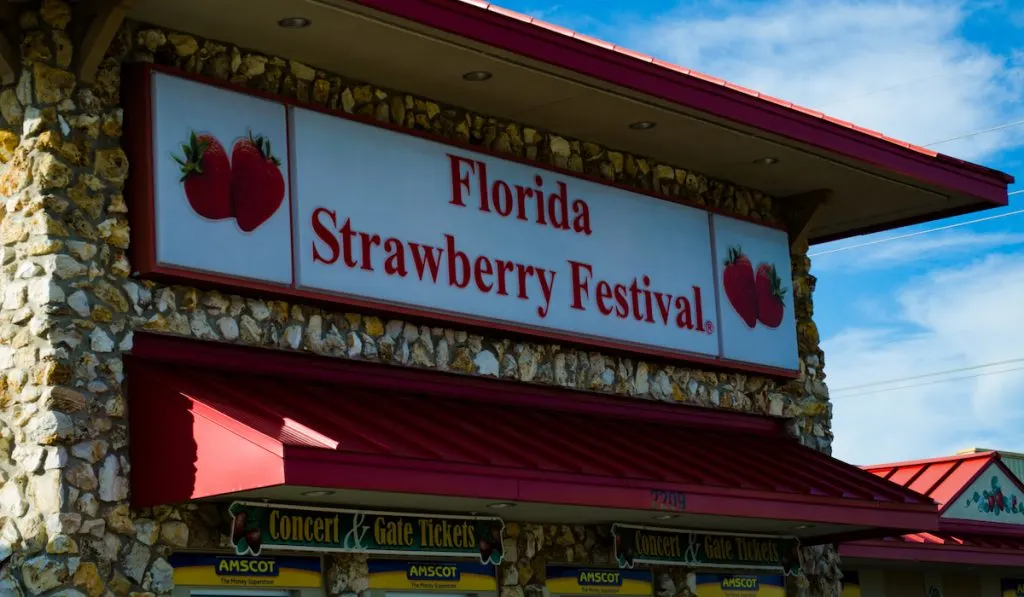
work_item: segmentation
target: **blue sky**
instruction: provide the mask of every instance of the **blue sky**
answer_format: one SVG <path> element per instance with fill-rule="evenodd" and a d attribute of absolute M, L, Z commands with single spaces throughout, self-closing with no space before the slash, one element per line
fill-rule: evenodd
<path fill-rule="evenodd" d="M 826 355 L 826 371 L 834 405 L 834 455 L 859 464 L 943 455 L 974 446 L 1024 451 L 1024 275 L 1024 213 L 887 242 L 829 253 L 834 249 L 1024 209 L 1024 194 L 1019 194 L 1007 208 L 811 248 L 813 272 L 819 279 L 814 305 Z M 932 0 L 710 0 L 687 2 L 640 0 L 503 0 L 503 6 L 802 104 L 922 146 L 1024 119 L 1024 2 L 1017 0 L 936 1 Z M 1024 177 L 1024 124 L 932 146 L 937 150 Z M 867 385 L 914 377 L 904 382 Z M 1010 190 L 1024 189 L 1024 179 Z"/>

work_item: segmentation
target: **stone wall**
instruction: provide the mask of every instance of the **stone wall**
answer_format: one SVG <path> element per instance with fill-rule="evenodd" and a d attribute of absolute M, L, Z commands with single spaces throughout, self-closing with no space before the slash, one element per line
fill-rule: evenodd
<path fill-rule="evenodd" d="M 219 514 L 193 505 L 131 513 L 127 505 L 130 469 L 122 358 L 136 330 L 150 330 L 203 339 L 448 370 L 627 396 L 792 417 L 794 434 L 807 445 L 829 452 L 831 415 L 810 299 L 814 284 L 804 246 L 794 258 L 794 286 L 801 358 L 801 377 L 784 384 L 763 377 L 710 372 L 652 360 L 619 357 L 574 347 L 426 326 L 416 321 L 388 321 L 368 312 L 331 311 L 264 298 L 244 298 L 130 278 L 128 203 L 122 193 L 130 165 L 120 145 L 122 111 L 118 103 L 122 63 L 153 60 L 285 97 L 293 97 L 519 156 L 768 221 L 781 217 L 770 197 L 645 158 L 437 103 L 395 90 L 381 89 L 285 59 L 129 22 L 118 34 L 92 85 L 80 85 L 72 71 L 77 14 L 62 0 L 19 3 L 18 37 L 11 40 L 22 56 L 22 70 L 14 85 L 0 88 L 0 302 L 0 581 L 0 595 L 124 596 L 138 592 L 166 594 L 171 579 L 166 557 L 174 548 L 221 546 Z M 833 549 L 811 552 L 811 595 L 832 595 L 837 568 Z M 531 531 L 524 527 L 518 561 L 505 570 L 509 590 L 529 585 Z M 331 573 L 338 592 L 353 592 L 351 572 L 342 580 L 338 569 Z M 560 545 L 555 534 L 533 539 L 533 550 Z"/>

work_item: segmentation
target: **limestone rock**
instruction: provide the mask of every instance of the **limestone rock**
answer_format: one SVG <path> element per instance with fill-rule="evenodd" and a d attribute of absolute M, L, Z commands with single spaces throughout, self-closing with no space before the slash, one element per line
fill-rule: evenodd
<path fill-rule="evenodd" d="M 78 588 L 82 590 L 90 597 L 101 597 L 104 593 L 105 587 L 96 564 L 92 562 L 84 562 L 79 565 L 72 578 L 72 583 Z"/>
<path fill-rule="evenodd" d="M 65 29 L 71 18 L 71 9 L 68 3 L 64 0 L 43 0 L 41 8 L 39 13 L 43 21 L 52 27 L 59 30 Z"/>
<path fill-rule="evenodd" d="M 118 502 L 127 498 L 129 487 L 128 480 L 120 474 L 120 464 L 117 456 L 113 454 L 109 454 L 106 458 L 100 468 L 99 475 L 99 490 L 98 494 L 100 499 L 107 502 Z"/>
<path fill-rule="evenodd" d="M 121 148 L 111 149 L 100 150 L 96 152 L 95 161 L 95 171 L 96 175 L 111 182 L 120 183 L 124 182 L 127 176 L 129 165 L 127 156 Z"/>
<path fill-rule="evenodd" d="M 34 66 L 33 71 L 35 82 L 36 99 L 43 104 L 56 104 L 71 96 L 76 84 L 75 74 L 65 70 L 51 67 L 37 61 Z"/>
<path fill-rule="evenodd" d="M 169 521 L 161 524 L 160 534 L 163 541 L 172 547 L 183 548 L 188 547 L 189 532 L 189 528 L 184 522 L 178 521 Z"/>
<path fill-rule="evenodd" d="M 34 594 L 40 594 L 58 587 L 64 583 L 68 576 L 68 570 L 65 562 L 49 555 L 40 555 L 27 560 L 22 566 L 22 578 L 26 587 Z"/>
<path fill-rule="evenodd" d="M 178 33 L 171 33 L 167 35 L 167 40 L 173 45 L 178 56 L 183 57 L 187 57 L 193 55 L 199 50 L 199 46 L 195 38 L 189 35 Z"/>
<path fill-rule="evenodd" d="M 130 578 L 141 584 L 144 578 L 146 569 L 149 562 L 151 553 L 149 548 L 135 541 L 121 559 L 121 566 L 126 575 Z"/>

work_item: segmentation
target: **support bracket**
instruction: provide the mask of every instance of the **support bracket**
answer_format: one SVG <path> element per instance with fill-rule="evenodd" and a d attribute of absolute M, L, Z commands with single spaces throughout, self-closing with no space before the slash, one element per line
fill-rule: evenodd
<path fill-rule="evenodd" d="M 789 234 L 791 250 L 807 241 L 809 232 L 816 218 L 822 210 L 823 206 L 830 202 L 833 194 L 830 189 L 821 189 L 781 198 Z"/>
<path fill-rule="evenodd" d="M 94 14 L 86 30 L 80 46 L 77 51 L 78 59 L 76 70 L 76 75 L 81 83 L 90 84 L 94 82 L 98 68 L 120 27 L 132 8 L 135 0 L 100 0 L 94 3 Z"/>

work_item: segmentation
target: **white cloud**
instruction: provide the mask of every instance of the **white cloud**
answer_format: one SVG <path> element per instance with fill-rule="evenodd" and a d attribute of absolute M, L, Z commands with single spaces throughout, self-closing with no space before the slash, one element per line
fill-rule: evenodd
<path fill-rule="evenodd" d="M 1019 432 L 1024 415 L 1019 403 L 1024 382 L 1024 361 L 861 389 L 840 390 L 873 383 L 1024 358 L 1024 252 L 1001 255 L 990 255 L 960 267 L 936 271 L 910 281 L 897 292 L 894 308 L 897 324 L 876 329 L 848 328 L 823 342 L 829 386 L 833 391 L 835 456 L 860 464 L 942 455 L 980 443 L 987 447 L 1024 451 L 1024 436 Z M 957 376 L 957 381 L 934 383 Z M 989 375 L 998 369 L 1009 372 Z"/>
<path fill-rule="evenodd" d="M 960 31 L 971 5 L 929 0 L 909 0 L 897 3 L 886 0 L 808 2 L 797 0 L 778 0 L 753 5 L 735 0 L 725 0 L 707 5 L 688 5 L 670 13 L 632 24 L 625 35 L 627 44 L 662 58 L 740 84 L 918 144 L 931 143 L 1024 118 L 1022 60 L 1020 52 L 1004 57 L 964 40 Z M 998 150 L 1024 143 L 1024 126 L 937 145 L 934 149 L 975 161 L 989 156 Z"/>

